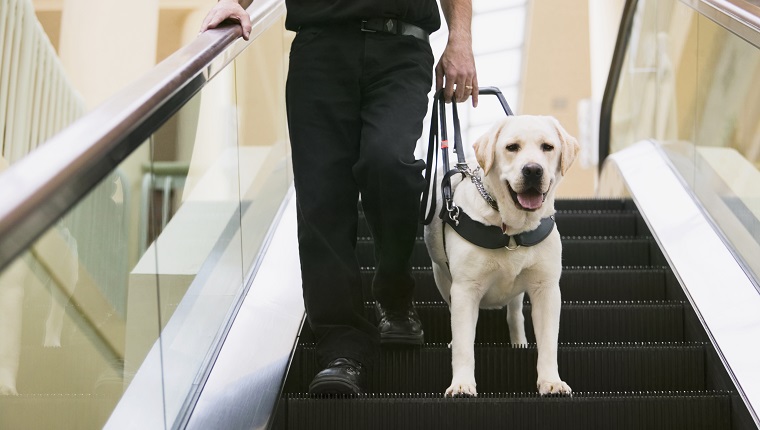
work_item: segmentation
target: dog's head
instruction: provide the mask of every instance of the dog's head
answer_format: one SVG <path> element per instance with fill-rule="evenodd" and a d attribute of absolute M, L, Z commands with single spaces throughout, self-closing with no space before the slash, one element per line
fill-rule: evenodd
<path fill-rule="evenodd" d="M 521 115 L 507 117 L 473 144 L 477 160 L 484 173 L 484 178 L 499 205 L 506 226 L 510 226 L 508 221 L 525 220 L 530 224 L 554 213 L 554 192 L 558 183 L 572 163 L 580 148 L 575 138 L 569 135 L 554 117 Z"/>

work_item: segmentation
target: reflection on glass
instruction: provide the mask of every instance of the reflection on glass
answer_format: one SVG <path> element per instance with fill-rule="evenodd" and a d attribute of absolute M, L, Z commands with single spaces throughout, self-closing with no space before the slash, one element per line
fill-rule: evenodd
<path fill-rule="evenodd" d="M 754 277 L 760 280 L 760 192 L 757 186 L 760 180 L 760 51 L 756 47 L 677 0 L 661 0 L 654 2 L 639 2 L 639 8 L 613 112 L 612 150 L 619 150 L 642 139 L 655 139 L 660 142 L 672 161 Z"/>
<path fill-rule="evenodd" d="M 699 21 L 699 57 L 697 62 L 699 94 L 696 107 L 696 142 L 694 165 L 696 194 L 706 203 L 706 209 L 719 224 L 723 233 L 742 257 L 743 261 L 755 275 L 755 279 L 760 279 L 760 214 L 760 170 L 760 50 L 706 18 L 700 16 Z"/>
<path fill-rule="evenodd" d="M 32 429 L 169 428 L 188 411 L 227 328 L 227 322 L 245 291 L 245 278 L 256 261 L 271 224 L 291 183 L 284 106 L 285 61 L 289 41 L 279 21 L 252 43 L 240 58 L 221 72 L 46 233 L 29 250 L 0 274 L 0 429 Z"/>
<path fill-rule="evenodd" d="M 67 215 L 45 233 L 25 254 L 10 265 L 0 277 L 0 392 L 19 395 L 11 397 L 0 397 L 0 428 L 100 428 L 121 396 L 124 346 L 124 321 L 127 257 L 127 236 L 123 178 L 118 169 L 104 180 Z"/>

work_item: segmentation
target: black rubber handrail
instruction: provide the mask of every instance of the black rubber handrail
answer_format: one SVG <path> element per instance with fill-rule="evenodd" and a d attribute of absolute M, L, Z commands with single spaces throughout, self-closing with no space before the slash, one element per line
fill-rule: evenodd
<path fill-rule="evenodd" d="M 8 168 L 0 177 L 0 271 L 25 250 L 138 147 L 172 115 L 177 111 L 211 79 L 285 12 L 284 0 L 242 0 L 241 3 L 251 15 L 253 26 L 249 41 L 241 39 L 242 31 L 240 25 L 227 25 L 205 32 L 157 65 L 153 69 Z"/>
<path fill-rule="evenodd" d="M 638 4 L 638 0 L 626 0 L 616 41 L 607 81 L 602 100 L 600 111 L 598 159 L 598 166 L 599 172 L 601 172 L 604 161 L 610 153 L 611 118 L 614 102 L 629 42 L 635 16 Z"/>

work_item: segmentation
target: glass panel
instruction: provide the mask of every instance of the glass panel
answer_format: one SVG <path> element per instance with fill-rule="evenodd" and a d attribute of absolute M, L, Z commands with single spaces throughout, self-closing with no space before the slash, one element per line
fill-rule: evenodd
<path fill-rule="evenodd" d="M 641 1 L 613 112 L 612 151 L 620 150 L 642 139 L 657 139 L 673 163 L 749 270 L 760 280 L 760 193 L 757 186 L 760 181 L 760 59 L 759 49 L 678 0 Z"/>
<path fill-rule="evenodd" d="M 235 74 L 241 179 L 240 192 L 242 203 L 242 220 L 243 268 L 253 267 L 261 246 L 284 197 L 291 185 L 289 146 L 285 111 L 285 84 L 288 53 L 294 33 L 284 31 L 284 22 L 278 22 L 235 59 Z"/>
<path fill-rule="evenodd" d="M 760 173 L 758 169 L 760 165 L 760 50 L 706 18 L 700 16 L 699 25 L 698 86 L 699 94 L 696 109 L 696 153 L 694 170 L 696 174 L 695 190 L 710 214 L 719 224 L 726 237 L 743 257 L 745 262 L 756 275 L 760 274 L 760 207 Z"/>
<path fill-rule="evenodd" d="M 121 396 L 123 388 L 122 375 L 125 346 L 126 287 L 129 262 L 129 214 L 134 208 L 130 206 L 128 197 L 129 181 L 123 163 L 94 189 L 67 215 L 46 232 L 27 252 L 8 267 L 0 277 L 0 391 L 7 393 L 15 388 L 19 396 L 0 396 L 0 428 L 44 428 L 75 429 L 101 428 Z"/>
<path fill-rule="evenodd" d="M 279 21 L 252 43 L 240 58 L 223 70 L 30 249 L 0 275 L 0 428 L 78 429 L 113 428 L 170 428 L 190 409 L 227 330 L 229 320 L 246 291 L 244 281 L 259 255 L 261 246 L 291 182 L 284 105 L 285 53 L 290 42 Z"/>
<path fill-rule="evenodd" d="M 655 126 L 652 136 L 663 143 L 675 166 L 681 166 L 680 170 L 683 178 L 690 186 L 694 186 L 696 177 L 693 169 L 694 153 L 695 128 L 697 121 L 694 110 L 700 96 L 697 80 L 699 73 L 697 62 L 699 46 L 698 42 L 699 32 L 699 14 L 691 8 L 679 1 L 666 0 L 658 2 L 658 30 L 660 42 L 660 53 L 657 64 L 658 86 Z"/>
<path fill-rule="evenodd" d="M 643 139 L 652 137 L 657 78 L 656 69 L 656 64 L 658 49 L 658 40 L 654 18 L 656 14 L 656 2 L 639 1 L 628 48 L 622 69 L 619 84 L 614 102 L 611 128 L 610 151 L 615 152 Z"/>

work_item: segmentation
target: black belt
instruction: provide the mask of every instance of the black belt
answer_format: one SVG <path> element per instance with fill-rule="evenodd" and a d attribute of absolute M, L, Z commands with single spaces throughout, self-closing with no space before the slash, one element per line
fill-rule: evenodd
<path fill-rule="evenodd" d="M 361 31 L 368 32 L 379 32 L 400 35 L 405 35 L 412 36 L 427 42 L 429 41 L 429 35 L 427 31 L 417 26 L 396 19 L 384 18 L 376 18 L 372 19 L 363 20 L 361 24 Z"/>

